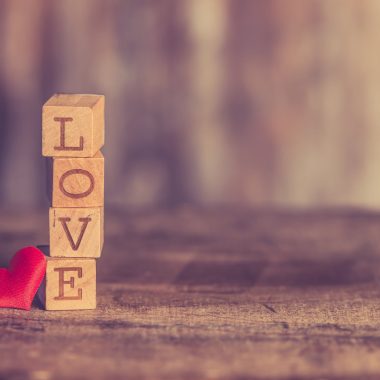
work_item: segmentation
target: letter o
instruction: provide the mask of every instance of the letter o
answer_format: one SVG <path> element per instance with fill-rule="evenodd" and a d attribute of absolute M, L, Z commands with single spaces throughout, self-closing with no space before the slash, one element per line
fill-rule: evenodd
<path fill-rule="evenodd" d="M 81 169 L 71 169 L 64 173 L 61 177 L 59 183 L 59 188 L 62 192 L 62 193 L 68 197 L 76 199 L 82 198 L 86 197 L 91 194 L 94 189 L 95 185 L 95 181 L 93 175 L 89 172 L 87 170 Z M 79 193 L 72 193 L 67 191 L 64 186 L 64 182 L 66 178 L 72 175 L 76 175 L 78 174 L 82 175 L 87 176 L 90 182 L 89 187 L 86 191 Z"/>

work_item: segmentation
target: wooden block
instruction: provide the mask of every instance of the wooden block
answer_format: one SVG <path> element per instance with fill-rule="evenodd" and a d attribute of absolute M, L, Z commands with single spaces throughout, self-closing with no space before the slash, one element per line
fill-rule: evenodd
<path fill-rule="evenodd" d="M 45 278 L 39 290 L 38 295 L 46 310 L 75 310 L 96 309 L 96 260 L 87 258 L 75 259 L 47 258 L 47 266 Z"/>
<path fill-rule="evenodd" d="M 42 152 L 43 156 L 56 157 L 93 157 L 101 148 L 104 144 L 104 113 L 105 97 L 101 95 L 67 94 L 55 94 L 44 104 L 42 114 Z"/>
<path fill-rule="evenodd" d="M 103 226 L 104 210 L 101 206 L 97 208 L 50 208 L 49 215 L 50 257 L 67 257 L 74 258 L 89 257 L 96 258 L 100 257 L 104 238 Z"/>
<path fill-rule="evenodd" d="M 104 158 L 100 150 L 94 157 L 88 158 L 52 158 L 52 181 L 50 190 L 51 198 L 53 207 L 103 207 L 104 203 Z"/>

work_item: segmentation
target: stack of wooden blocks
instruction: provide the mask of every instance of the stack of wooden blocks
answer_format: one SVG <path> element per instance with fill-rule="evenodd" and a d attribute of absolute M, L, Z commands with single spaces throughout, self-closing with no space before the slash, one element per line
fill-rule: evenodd
<path fill-rule="evenodd" d="M 42 116 L 42 155 L 48 157 L 48 191 L 52 206 L 49 211 L 49 236 L 50 242 L 45 279 L 39 293 L 46 310 L 75 310 L 96 308 L 96 258 L 100 257 L 103 246 L 104 234 L 104 158 L 100 150 L 104 143 L 104 95 L 56 94 L 44 104 Z"/>

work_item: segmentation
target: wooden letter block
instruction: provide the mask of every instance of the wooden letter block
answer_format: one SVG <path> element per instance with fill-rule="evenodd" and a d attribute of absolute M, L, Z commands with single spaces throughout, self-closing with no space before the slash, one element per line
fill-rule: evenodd
<path fill-rule="evenodd" d="M 45 279 L 39 290 L 39 297 L 46 310 L 75 310 L 96 309 L 96 259 L 72 259 L 48 258 Z"/>
<path fill-rule="evenodd" d="M 53 207 L 103 207 L 104 203 L 104 158 L 100 150 L 94 157 L 88 158 L 63 158 L 61 157 L 52 159 L 52 180 L 51 195 Z"/>
<path fill-rule="evenodd" d="M 67 257 L 74 258 L 89 257 L 96 258 L 100 257 L 103 244 L 103 240 L 104 234 L 103 230 L 104 210 L 101 206 L 97 208 L 50 208 L 49 213 L 50 256 L 55 257 Z"/>
<path fill-rule="evenodd" d="M 52 157 L 93 157 L 100 149 L 104 144 L 104 109 L 105 99 L 103 95 L 60 94 L 55 94 L 43 105 L 42 120 L 42 155 Z"/>

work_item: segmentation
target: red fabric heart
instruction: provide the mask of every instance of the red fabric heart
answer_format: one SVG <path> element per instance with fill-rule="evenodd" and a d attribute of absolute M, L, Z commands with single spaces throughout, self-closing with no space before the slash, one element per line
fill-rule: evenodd
<path fill-rule="evenodd" d="M 12 259 L 10 263 L 9 269 L 4 268 L 0 268 L 0 307 L 5 308 L 15 308 L 19 309 L 30 310 L 32 302 L 39 287 L 44 277 L 46 269 L 46 260 L 45 256 L 41 251 L 34 247 L 25 247 L 17 252 Z"/>

